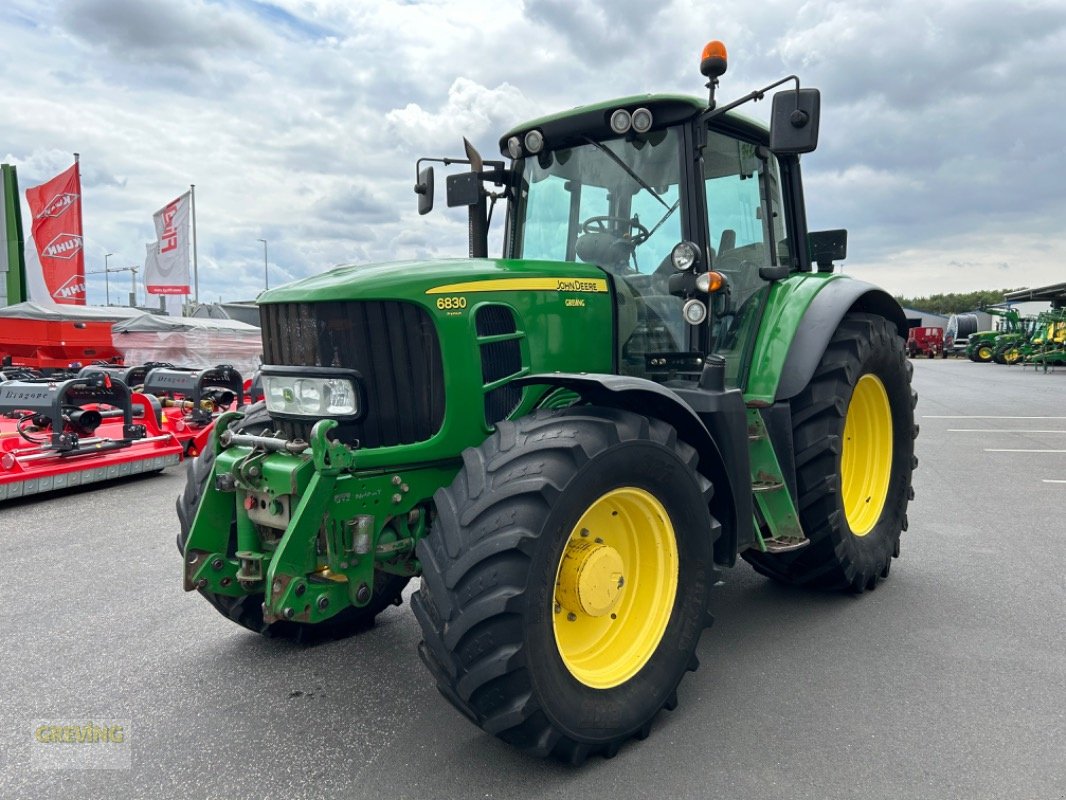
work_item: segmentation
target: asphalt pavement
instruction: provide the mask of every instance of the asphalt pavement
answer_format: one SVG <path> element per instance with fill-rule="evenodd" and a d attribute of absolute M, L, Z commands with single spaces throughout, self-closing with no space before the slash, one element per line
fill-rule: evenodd
<path fill-rule="evenodd" d="M 471 725 L 439 696 L 415 652 L 420 632 L 407 604 L 387 611 L 372 631 L 352 639 L 307 648 L 266 640 L 233 626 L 197 596 L 182 592 L 173 503 L 184 482 L 183 470 L 49 499 L 0 506 L 0 797 L 453 798 L 813 798 L 1066 798 L 1066 547 L 1066 374 L 950 360 L 915 360 L 920 463 L 902 551 L 887 582 L 861 596 L 813 593 L 777 586 L 740 563 L 715 590 L 716 623 L 699 643 L 701 669 L 684 679 L 676 711 L 661 713 L 648 740 L 628 743 L 612 761 L 596 757 L 579 769 L 525 757 Z M 42 724 L 84 725 L 88 721 L 120 721 L 126 762 L 116 768 L 68 769 L 46 761 L 58 751 L 34 740 Z"/>

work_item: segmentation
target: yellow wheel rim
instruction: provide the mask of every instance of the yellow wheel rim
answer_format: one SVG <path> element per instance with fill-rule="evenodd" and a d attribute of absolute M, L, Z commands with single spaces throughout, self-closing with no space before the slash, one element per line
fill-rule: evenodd
<path fill-rule="evenodd" d="M 841 489 L 844 512 L 851 531 L 857 536 L 864 536 L 871 531 L 881 516 L 885 503 L 890 478 L 893 452 L 892 429 L 892 415 L 886 390 L 880 379 L 873 374 L 865 374 L 859 380 L 854 389 L 846 417 L 841 457 Z"/>
<path fill-rule="evenodd" d="M 639 672 L 658 648 L 672 613 L 678 585 L 679 558 L 674 528 L 662 503 L 648 491 L 631 486 L 608 491 L 587 508 L 567 538 L 557 570 L 553 610 L 553 626 L 556 645 L 565 666 L 577 681 L 596 689 L 608 689 L 623 684 Z"/>

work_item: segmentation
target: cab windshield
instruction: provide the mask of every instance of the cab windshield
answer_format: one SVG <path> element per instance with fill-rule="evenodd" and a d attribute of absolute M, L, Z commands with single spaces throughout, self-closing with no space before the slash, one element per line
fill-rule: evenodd
<path fill-rule="evenodd" d="M 515 164 L 520 178 L 514 224 L 513 255 L 518 258 L 584 262 L 595 264 L 617 276 L 621 362 L 626 373 L 641 374 L 647 352 L 679 352 L 687 349 L 686 327 L 681 316 L 681 299 L 668 294 L 671 249 L 681 240 L 680 177 L 680 141 L 676 128 L 654 131 L 642 137 L 594 141 L 520 160 Z"/>

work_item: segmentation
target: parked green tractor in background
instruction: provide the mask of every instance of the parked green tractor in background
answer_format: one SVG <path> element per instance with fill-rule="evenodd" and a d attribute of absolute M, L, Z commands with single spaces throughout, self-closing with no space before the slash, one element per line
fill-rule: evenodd
<path fill-rule="evenodd" d="M 1002 330 L 980 331 L 970 335 L 965 352 L 968 358 L 972 361 L 983 363 L 993 361 L 996 351 L 998 337 L 1005 333 L 1016 334 L 1020 335 L 1023 331 L 1021 318 L 1018 312 L 1012 308 L 1003 309 L 991 307 L 982 310 L 990 315 L 1001 317 L 1004 321 Z"/>
<path fill-rule="evenodd" d="M 993 362 L 1008 365 L 1019 363 L 1022 359 L 1027 347 L 1038 327 L 1038 319 L 1033 317 L 1021 317 L 1017 331 L 1000 333 L 993 341 Z"/>
<path fill-rule="evenodd" d="M 887 577 L 907 523 L 916 435 L 904 313 L 887 292 L 832 271 L 847 246 L 845 231 L 807 233 L 799 156 L 816 148 L 820 96 L 792 76 L 722 107 L 713 95 L 726 66 L 724 47 L 714 41 L 701 59 L 711 99 L 654 94 L 599 103 L 517 126 L 499 140 L 506 161 L 486 161 L 468 144 L 466 159 L 435 160 L 471 168 L 447 178 L 448 205 L 469 208 L 470 257 L 450 261 L 349 266 L 268 291 L 261 298 L 264 402 L 220 418 L 215 443 L 192 464 L 178 509 L 185 582 L 233 622 L 264 634 L 304 639 L 347 635 L 367 626 L 419 575 L 412 603 L 422 633 L 421 656 L 447 700 L 478 726 L 523 750 L 579 763 L 593 752 L 612 756 L 628 738 L 646 736 L 659 709 L 674 707 L 681 678 L 693 668 L 718 569 L 743 559 L 774 580 L 813 588 L 862 592 Z M 788 81 L 797 86 L 774 95 L 769 130 L 733 110 Z M 505 204 L 502 257 L 487 257 L 491 205 Z M 434 205 L 433 167 L 423 167 L 416 188 L 422 213 Z"/>
<path fill-rule="evenodd" d="M 1053 308 L 1040 314 L 1035 322 L 1033 331 L 1027 342 L 1020 345 L 1018 349 L 1018 358 L 1025 363 L 1044 366 L 1045 372 L 1048 367 L 1066 363 L 1066 309 Z"/>

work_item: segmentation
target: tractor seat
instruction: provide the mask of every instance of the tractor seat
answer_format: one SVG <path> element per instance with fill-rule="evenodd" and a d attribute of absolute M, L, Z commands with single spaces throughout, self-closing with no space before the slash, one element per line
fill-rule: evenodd
<path fill-rule="evenodd" d="M 600 232 L 593 232 L 580 235 L 576 242 L 576 255 L 584 262 L 598 265 L 613 272 L 620 273 L 628 270 L 633 250 L 633 244 L 610 233 Z"/>

